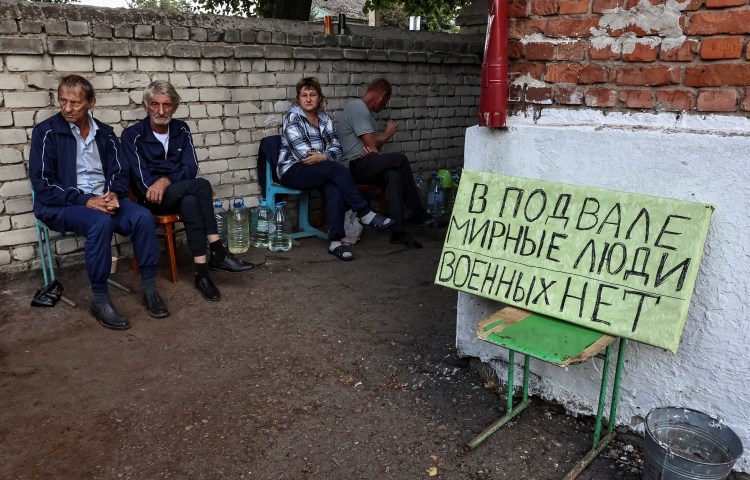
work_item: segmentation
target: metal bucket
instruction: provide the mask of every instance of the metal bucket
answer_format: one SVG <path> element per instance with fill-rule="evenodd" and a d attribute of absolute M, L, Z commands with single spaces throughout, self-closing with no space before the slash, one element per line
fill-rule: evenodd
<path fill-rule="evenodd" d="M 643 480 L 721 480 L 728 477 L 736 460 L 741 457 L 743 450 L 742 444 L 735 432 L 721 422 L 703 413 L 690 409 L 671 407 L 653 409 L 647 416 L 645 422 L 645 457 L 643 469 Z"/>

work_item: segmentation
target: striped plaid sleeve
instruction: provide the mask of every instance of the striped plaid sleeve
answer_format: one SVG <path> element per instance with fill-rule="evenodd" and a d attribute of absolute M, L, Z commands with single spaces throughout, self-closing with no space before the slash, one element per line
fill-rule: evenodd
<path fill-rule="evenodd" d="M 296 160 L 300 161 L 307 157 L 307 153 L 311 148 L 307 140 L 307 136 L 304 130 L 305 128 L 302 122 L 294 121 L 287 124 L 283 130 L 283 134 L 287 144 L 289 152 L 293 155 Z"/>
<path fill-rule="evenodd" d="M 339 162 L 343 156 L 343 152 L 339 140 L 336 135 L 335 132 L 333 120 L 328 116 L 322 135 L 326 146 L 326 153 L 329 160 Z"/>

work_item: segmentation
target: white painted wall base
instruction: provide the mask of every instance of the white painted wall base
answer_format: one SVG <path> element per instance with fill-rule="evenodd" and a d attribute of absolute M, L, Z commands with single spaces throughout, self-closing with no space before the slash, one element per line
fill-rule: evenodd
<path fill-rule="evenodd" d="M 750 120 L 740 117 L 625 114 L 550 109 L 534 120 L 532 114 L 509 117 L 507 131 L 472 126 L 467 132 L 464 168 L 715 204 L 715 209 L 690 310 L 678 354 L 634 342 L 628 344 L 617 422 L 642 431 L 642 419 L 655 406 L 691 407 L 721 419 L 739 435 L 745 446 L 745 454 L 734 469 L 750 473 L 750 389 L 746 386 L 750 381 L 750 318 L 748 306 L 750 287 Z M 597 401 L 602 360 L 595 359 L 583 365 L 563 369 L 532 361 L 534 394 L 560 402 L 572 413 L 594 414 Z M 477 339 L 474 324 L 498 308 L 498 303 L 459 292 L 456 344 L 461 355 L 477 357 L 494 365 L 501 379 L 505 378 L 504 351 Z"/>

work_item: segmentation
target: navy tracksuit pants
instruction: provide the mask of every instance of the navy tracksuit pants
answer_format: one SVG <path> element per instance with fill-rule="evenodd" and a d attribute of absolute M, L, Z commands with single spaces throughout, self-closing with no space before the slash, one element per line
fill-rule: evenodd
<path fill-rule="evenodd" d="M 148 210 L 127 199 L 119 199 L 120 207 L 113 216 L 81 205 L 59 207 L 51 219 L 41 219 L 49 228 L 62 232 L 71 231 L 86 237 L 84 250 L 86 267 L 93 291 L 102 293 L 107 291 L 107 280 L 110 275 L 112 258 L 111 251 L 111 242 L 114 233 L 130 237 L 137 257 L 142 278 L 154 278 L 159 255 L 153 217 Z"/>

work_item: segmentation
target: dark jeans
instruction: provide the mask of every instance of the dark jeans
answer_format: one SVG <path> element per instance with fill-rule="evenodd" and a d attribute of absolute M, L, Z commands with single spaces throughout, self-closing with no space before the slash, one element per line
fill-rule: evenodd
<path fill-rule="evenodd" d="M 144 205 L 155 214 L 180 214 L 184 225 L 188 247 L 194 257 L 206 255 L 207 235 L 217 234 L 218 230 L 213 209 L 213 194 L 211 185 L 206 179 L 200 178 L 193 179 L 176 182 L 167 187 L 164 193 L 161 204 L 155 205 L 145 200 Z"/>
<path fill-rule="evenodd" d="M 280 180 L 281 184 L 287 187 L 301 190 L 322 189 L 324 195 L 329 226 L 328 236 L 330 240 L 339 240 L 345 236 L 344 223 L 344 214 L 349 208 L 361 215 L 369 211 L 366 200 L 362 197 L 352 176 L 348 169 L 339 163 L 331 161 L 324 161 L 310 165 L 306 165 L 300 162 L 293 165 L 285 172 Z"/>
<path fill-rule="evenodd" d="M 360 184 L 375 184 L 384 189 L 388 207 L 388 213 L 393 222 L 392 231 L 405 231 L 404 222 L 404 206 L 415 212 L 420 212 L 424 210 L 421 204 L 411 168 L 407 157 L 401 153 L 384 153 L 384 154 L 365 156 L 350 162 L 350 169 L 355 180 Z"/>

